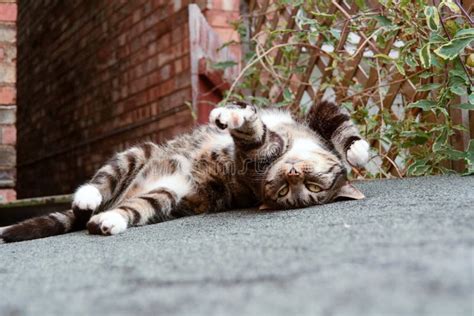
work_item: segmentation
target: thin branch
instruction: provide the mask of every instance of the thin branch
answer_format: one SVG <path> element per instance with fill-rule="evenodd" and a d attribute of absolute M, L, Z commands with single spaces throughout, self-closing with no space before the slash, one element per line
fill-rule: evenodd
<path fill-rule="evenodd" d="M 340 100 L 340 102 L 342 102 L 351 99 L 356 96 L 362 95 L 378 87 L 383 87 L 393 85 L 393 84 L 405 81 L 414 77 L 425 71 L 426 70 L 421 70 L 409 76 L 405 77 L 401 79 L 396 80 L 386 83 L 387 84 L 374 85 L 363 90 L 352 95 L 346 97 Z M 347 89 L 350 89 L 350 87 L 347 87 Z"/>
<path fill-rule="evenodd" d="M 383 99 L 382 92 L 380 88 L 381 84 L 381 75 L 380 66 L 377 58 L 376 60 L 376 65 L 378 81 L 378 88 L 380 104 L 380 129 L 380 133 L 379 138 L 382 139 L 383 135 L 383 128 L 385 124 L 384 122 L 383 115 L 384 108 L 383 105 Z M 379 141 L 379 147 L 378 145 L 379 154 L 382 154 L 382 143 L 383 142 Z"/>
<path fill-rule="evenodd" d="M 227 102 L 228 98 L 233 92 L 237 84 L 242 78 L 246 72 L 249 69 L 263 58 L 269 54 L 273 51 L 280 48 L 290 46 L 299 46 L 314 49 L 322 53 L 327 55 L 327 53 L 322 50 L 318 47 L 310 44 L 302 43 L 286 43 L 282 44 L 279 44 L 272 47 L 263 53 L 254 60 L 248 63 L 242 70 L 232 84 L 229 90 L 228 91 L 227 95 L 223 101 L 224 103 Z"/>
<path fill-rule="evenodd" d="M 457 5 L 463 14 L 469 21 L 472 27 L 473 25 L 474 27 L 474 21 L 470 16 L 465 10 L 462 5 L 463 4 L 460 4 L 459 0 L 455 0 L 456 5 Z"/>
<path fill-rule="evenodd" d="M 395 169 L 396 170 L 399 177 L 399 178 L 403 178 L 403 175 L 395 162 L 386 154 L 381 154 L 383 155 L 377 155 L 383 159 L 385 159 L 391 163 L 391 164 Z"/>

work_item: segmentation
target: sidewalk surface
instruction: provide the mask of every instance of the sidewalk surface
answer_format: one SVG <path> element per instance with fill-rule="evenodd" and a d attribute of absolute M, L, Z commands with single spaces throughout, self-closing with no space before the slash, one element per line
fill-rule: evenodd
<path fill-rule="evenodd" d="M 145 227 L 131 229 L 122 235 L 111 237 L 90 236 L 83 232 L 14 244 L 0 244 L 0 315 L 281 315 L 472 315 L 474 291 L 474 177 L 459 177 L 453 176 L 364 182 L 357 185 L 368 195 L 366 200 L 341 202 L 305 209 L 266 213 L 243 211 L 191 217 Z"/>

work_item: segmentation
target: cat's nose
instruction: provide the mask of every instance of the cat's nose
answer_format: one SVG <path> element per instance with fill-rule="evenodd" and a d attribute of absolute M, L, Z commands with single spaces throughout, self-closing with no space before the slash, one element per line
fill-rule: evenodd
<path fill-rule="evenodd" d="M 290 177 L 298 177 L 301 173 L 294 167 L 292 167 L 287 174 Z"/>
<path fill-rule="evenodd" d="M 301 182 L 302 178 L 303 178 L 302 175 L 301 171 L 294 167 L 290 167 L 292 168 L 287 172 L 287 180 L 290 184 L 295 185 Z"/>

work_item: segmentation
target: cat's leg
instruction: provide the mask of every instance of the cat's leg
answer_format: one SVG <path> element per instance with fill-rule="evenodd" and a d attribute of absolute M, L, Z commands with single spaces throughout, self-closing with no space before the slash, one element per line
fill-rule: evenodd
<path fill-rule="evenodd" d="M 118 154 L 102 167 L 100 168 L 89 182 L 79 187 L 75 192 L 72 205 L 76 216 L 84 215 L 88 216 L 99 208 L 99 206 L 107 203 L 112 199 L 120 195 L 127 187 L 134 175 L 143 167 L 150 157 L 154 155 L 155 151 L 158 150 L 158 146 L 152 143 L 146 143 L 132 148 Z"/>
<path fill-rule="evenodd" d="M 267 136 L 267 127 L 260 118 L 255 107 L 249 104 L 230 104 L 223 107 L 216 108 L 211 111 L 209 119 L 210 124 L 214 125 L 223 130 L 228 129 L 234 140 L 236 146 L 242 149 L 248 150 L 257 148 L 264 144 Z"/>
<path fill-rule="evenodd" d="M 137 226 L 166 221 L 174 218 L 175 214 L 173 212 L 181 199 L 191 191 L 192 187 L 186 176 L 180 173 L 162 176 L 153 183 L 149 183 L 145 185 L 147 191 L 136 196 L 125 199 L 113 209 L 94 215 L 87 224 L 87 228 L 90 234 L 113 235 L 124 232 L 128 227 Z"/>
<path fill-rule="evenodd" d="M 338 106 L 329 102 L 323 102 L 312 107 L 307 116 L 308 123 L 311 128 L 316 131 L 332 144 L 337 152 L 351 165 L 357 167 L 364 167 L 367 163 L 369 159 L 369 144 L 361 136 L 358 129 L 347 114 Z"/>

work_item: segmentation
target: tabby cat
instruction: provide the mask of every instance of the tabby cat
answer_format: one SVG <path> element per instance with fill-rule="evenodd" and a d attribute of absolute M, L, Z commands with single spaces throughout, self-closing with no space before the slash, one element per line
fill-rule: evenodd
<path fill-rule="evenodd" d="M 55 235 L 86 228 L 90 234 L 111 235 L 122 233 L 129 227 L 161 222 L 188 215 L 223 211 L 236 208 L 259 207 L 263 209 L 281 209 L 296 208 L 327 203 L 340 198 L 360 199 L 365 196 L 347 181 L 347 165 L 363 167 L 369 159 L 369 144 L 360 135 L 348 116 L 337 105 L 327 102 L 323 102 L 311 108 L 305 122 L 297 122 L 288 112 L 277 109 L 258 109 L 251 104 L 235 103 L 211 111 L 209 125 L 197 127 L 192 133 L 179 136 L 163 145 L 145 143 L 118 154 L 97 172 L 89 182 L 79 187 L 75 193 L 71 209 L 27 220 L 11 226 L 0 228 L 0 236 L 7 242 L 26 240 Z"/>

